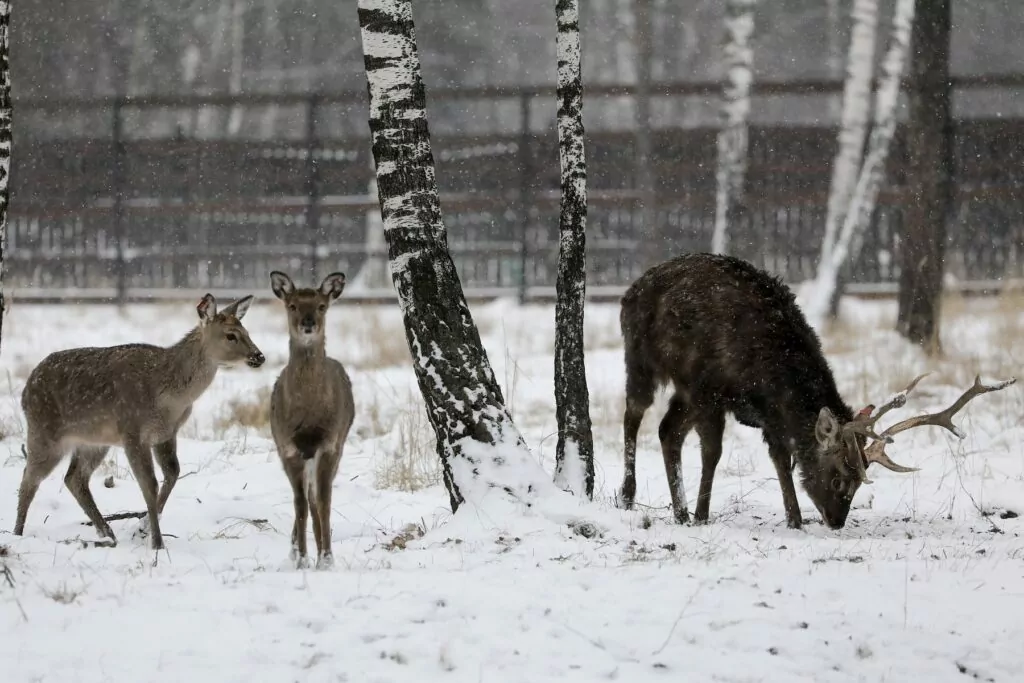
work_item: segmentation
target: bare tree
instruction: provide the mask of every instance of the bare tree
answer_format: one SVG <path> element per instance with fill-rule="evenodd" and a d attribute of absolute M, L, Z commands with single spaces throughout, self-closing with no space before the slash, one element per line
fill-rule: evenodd
<path fill-rule="evenodd" d="M 2 324 L 7 310 L 3 286 L 3 277 L 8 225 L 8 214 L 10 199 L 10 176 L 12 145 L 12 110 L 9 56 L 10 36 L 10 1 L 0 0 L 0 340 L 2 340 Z"/>
<path fill-rule="evenodd" d="M 914 53 L 911 62 L 911 91 L 909 101 L 908 146 L 910 150 L 908 181 L 911 199 L 905 218 L 900 249 L 900 282 L 897 330 L 911 341 L 924 347 L 930 352 L 940 352 L 939 326 L 947 219 L 952 206 L 953 188 L 953 153 L 950 70 L 951 0 L 933 0 L 922 4 L 913 24 L 912 40 Z"/>
<path fill-rule="evenodd" d="M 557 282 L 554 384 L 558 430 L 556 457 L 555 484 L 580 496 L 592 498 L 594 482 L 594 452 L 584 354 L 584 310 L 586 279 L 585 232 L 587 209 L 585 148 L 582 109 L 581 45 L 578 0 L 556 0 L 557 103 L 557 119 L 561 173 L 560 238 Z"/>
<path fill-rule="evenodd" d="M 868 150 L 862 166 L 856 171 L 854 187 L 848 198 L 838 233 L 828 251 L 823 250 L 816 277 L 806 308 L 808 318 L 815 324 L 820 324 L 838 292 L 840 269 L 857 258 L 877 202 L 877 196 L 884 178 L 891 142 L 896 130 L 896 109 L 910 46 L 911 28 L 915 11 L 915 0 L 897 0 L 891 33 L 875 103 L 873 128 L 868 143 Z M 832 196 L 836 195 L 837 176 L 833 174 Z M 846 183 L 850 179 L 843 175 L 838 182 Z M 830 195 L 830 216 L 832 200 Z"/>
<path fill-rule="evenodd" d="M 862 161 L 871 105 L 878 12 L 878 0 L 855 0 L 852 12 L 853 26 L 847 60 L 838 148 L 833 168 L 824 235 L 821 248 L 821 261 L 828 259 L 833 251 L 836 236 L 843 222 L 856 185 Z"/>
<path fill-rule="evenodd" d="M 493 489 L 500 489 L 514 500 L 529 501 L 541 490 L 554 489 L 513 423 L 471 315 L 448 246 L 441 211 L 426 113 L 426 93 L 422 78 L 410 0 L 359 0 L 359 19 L 370 100 L 369 123 L 391 273 L 403 317 L 414 369 L 436 440 L 453 512 L 466 502 L 478 502 Z"/>
<path fill-rule="evenodd" d="M 727 82 L 723 94 L 723 125 L 718 135 L 718 165 L 716 175 L 716 215 L 711 248 L 714 253 L 727 253 L 729 249 L 729 230 L 735 228 L 744 212 L 744 188 L 748 148 L 748 120 L 751 106 L 750 93 L 752 78 L 753 51 L 749 44 L 754 28 L 754 0 L 728 0 L 726 4 L 724 60 Z"/>

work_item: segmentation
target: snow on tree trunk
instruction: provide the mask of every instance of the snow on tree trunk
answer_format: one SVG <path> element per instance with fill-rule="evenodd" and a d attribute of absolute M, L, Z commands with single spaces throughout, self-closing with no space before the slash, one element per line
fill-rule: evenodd
<path fill-rule="evenodd" d="M 723 93 L 723 125 L 718 135 L 718 163 L 716 175 L 716 214 L 711 248 L 714 253 L 727 253 L 729 249 L 729 230 L 735 228 L 743 209 L 743 192 L 747 160 L 748 140 L 748 120 L 751 106 L 750 91 L 752 76 L 753 51 L 749 44 L 754 28 L 754 0 L 726 0 L 726 43 L 724 49 L 724 62 L 728 80 Z"/>
<path fill-rule="evenodd" d="M 833 166 L 824 235 L 821 248 L 820 262 L 825 262 L 831 255 L 839 228 L 843 225 L 856 185 L 862 162 L 871 106 L 878 13 L 877 0 L 855 0 L 851 14 L 853 22 L 848 58 L 839 136 L 839 147 Z"/>
<path fill-rule="evenodd" d="M 7 242 L 8 214 L 10 195 L 10 177 L 12 142 L 12 110 L 9 56 L 10 34 L 10 1 L 0 0 L 0 340 L 2 340 L 2 323 L 7 311 L 3 285 L 4 260 Z"/>
<path fill-rule="evenodd" d="M 867 154 L 860 172 L 840 231 L 833 247 L 820 264 L 816 281 L 806 308 L 809 320 L 819 325 L 824 316 L 837 283 L 839 271 L 843 264 L 857 257 L 865 233 L 869 227 L 879 191 L 883 180 L 891 142 L 896 130 L 896 112 L 902 79 L 910 47 L 910 33 L 915 10 L 915 0 L 898 0 L 894 11 L 892 31 L 875 102 L 874 125 L 869 141 Z"/>
<path fill-rule="evenodd" d="M 467 305 L 448 247 L 442 217 L 426 115 L 426 95 L 421 73 L 410 0 L 359 0 L 358 11 L 370 100 L 369 123 L 391 273 L 402 312 L 416 376 L 437 441 L 437 447 L 453 511 L 465 503 L 477 504 L 495 491 L 504 491 L 505 499 L 530 505 L 539 492 L 556 490 L 530 452 L 513 423 Z"/>
<path fill-rule="evenodd" d="M 581 54 L 578 0 L 556 0 L 557 40 L 557 122 L 561 171 L 560 240 L 557 278 L 556 325 L 554 372 L 554 386 L 558 432 L 554 483 L 561 488 L 589 499 L 593 496 L 594 474 L 592 427 L 589 409 L 589 398 L 584 359 L 584 307 L 586 278 L 585 257 L 585 229 L 587 212 L 586 173 L 582 100 Z"/>

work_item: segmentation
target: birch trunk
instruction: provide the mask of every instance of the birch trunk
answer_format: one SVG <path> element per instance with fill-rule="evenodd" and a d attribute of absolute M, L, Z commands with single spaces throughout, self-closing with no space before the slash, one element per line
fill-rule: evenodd
<path fill-rule="evenodd" d="M 906 212 L 900 247 L 900 282 L 897 330 L 912 342 L 921 345 L 930 353 L 941 353 L 939 328 L 947 223 L 953 200 L 953 128 L 950 77 L 951 0 L 932 0 L 922 4 L 912 30 L 913 56 L 911 80 L 913 87 L 909 100 L 908 147 L 910 151 L 910 162 L 907 177 L 913 200 Z"/>
<path fill-rule="evenodd" d="M 714 253 L 729 253 L 729 231 L 734 229 L 743 213 L 744 189 L 748 147 L 748 120 L 751 106 L 750 91 L 752 76 L 753 51 L 749 44 L 754 28 L 754 0 L 726 0 L 726 42 L 724 50 L 724 62 L 728 80 L 723 93 L 723 126 L 718 135 L 718 165 L 716 175 L 716 214 L 711 248 Z"/>
<path fill-rule="evenodd" d="M 370 100 L 369 124 L 391 274 L 403 316 L 414 369 L 436 440 L 453 512 L 465 503 L 477 504 L 496 489 L 505 493 L 504 498 L 529 504 L 539 491 L 555 489 L 531 454 L 513 423 L 467 305 L 448 247 L 442 218 L 426 114 L 426 95 L 421 73 L 410 0 L 359 0 L 358 12 Z"/>
<path fill-rule="evenodd" d="M 838 238 L 827 260 L 823 261 L 819 269 L 819 286 L 816 293 L 818 305 L 827 305 L 830 291 L 834 291 L 839 271 L 843 264 L 856 258 L 863 242 L 863 236 L 869 227 L 885 172 L 891 142 L 896 130 L 896 112 L 902 79 L 910 48 L 911 30 L 915 12 L 915 0 L 898 0 L 894 12 L 892 32 L 883 67 L 883 72 L 876 98 L 873 129 L 869 140 L 866 158 L 862 167 Z"/>
<path fill-rule="evenodd" d="M 9 201 L 10 197 L 10 177 L 12 142 L 12 115 L 11 84 L 9 58 L 11 3 L 6 0 L 0 0 L 0 340 L 2 340 L 2 326 L 7 310 L 3 284 L 4 264 L 7 241 Z"/>
<path fill-rule="evenodd" d="M 586 275 L 585 252 L 585 231 L 587 211 L 585 151 L 582 112 L 582 89 L 580 23 L 578 0 L 556 0 L 557 102 L 557 121 L 561 174 L 560 237 L 557 282 L 554 380 L 558 434 L 554 483 L 559 487 L 592 500 L 594 481 L 593 442 L 584 356 L 584 308 Z"/>
<path fill-rule="evenodd" d="M 828 260 L 835 245 L 836 236 L 845 219 L 861 168 L 871 106 L 878 17 L 878 0 L 855 0 L 851 14 L 853 21 L 848 57 L 837 153 L 833 166 L 825 227 L 821 250 L 820 263 Z"/>

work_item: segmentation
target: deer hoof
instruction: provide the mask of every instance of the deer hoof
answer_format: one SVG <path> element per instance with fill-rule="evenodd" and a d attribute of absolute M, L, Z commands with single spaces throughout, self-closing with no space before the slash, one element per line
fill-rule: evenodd
<path fill-rule="evenodd" d="M 316 565 L 316 570 L 328 570 L 334 568 L 334 559 L 332 554 L 328 552 L 329 553 L 323 553 L 318 557 Z"/>

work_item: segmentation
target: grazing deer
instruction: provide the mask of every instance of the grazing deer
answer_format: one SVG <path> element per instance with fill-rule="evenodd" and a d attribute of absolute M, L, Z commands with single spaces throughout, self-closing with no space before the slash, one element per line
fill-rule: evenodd
<path fill-rule="evenodd" d="M 244 363 L 258 369 L 266 360 L 241 323 L 253 296 L 244 297 L 218 312 L 214 296 L 206 294 L 197 306 L 199 325 L 169 348 L 137 343 L 105 347 L 76 348 L 54 352 L 42 360 L 30 373 L 20 400 L 27 422 L 26 464 L 19 492 L 15 534 L 22 536 L 29 508 L 42 480 L 54 470 L 70 448 L 73 455 L 64 482 L 100 535 L 109 539 L 108 545 L 116 545 L 116 536 L 98 509 L 89 487 L 89 480 L 111 446 L 121 446 L 145 499 L 153 549 L 161 550 L 164 546 L 158 519 L 177 480 L 180 468 L 177 454 L 176 433 L 191 414 L 193 404 L 211 384 L 220 366 Z M 154 456 L 164 476 L 159 492 L 153 462 Z"/>
<path fill-rule="evenodd" d="M 291 555 L 297 567 L 307 566 L 306 520 L 311 515 L 318 554 L 316 568 L 327 568 L 333 564 L 330 520 L 332 488 L 339 466 L 345 441 L 354 419 L 354 403 L 350 378 L 341 362 L 327 356 L 325 348 L 325 321 L 327 309 L 342 294 L 346 277 L 341 273 L 328 274 L 317 289 L 307 288 L 297 289 L 289 276 L 276 270 L 271 275 L 272 291 L 286 306 L 289 334 L 289 360 L 273 387 L 270 410 L 272 434 L 284 469 L 292 486 L 295 515 L 291 540 Z"/>
<path fill-rule="evenodd" d="M 1015 379 L 987 387 L 979 382 L 946 411 L 903 421 L 878 435 L 872 430 L 881 415 L 903 405 L 920 376 L 872 415 L 873 405 L 855 414 L 840 396 L 817 336 L 799 309 L 792 293 L 780 280 L 738 258 L 698 253 L 686 254 L 652 267 L 632 284 L 621 300 L 620 323 L 624 341 L 626 378 L 626 407 L 624 413 L 624 478 L 618 494 L 618 505 L 632 509 L 636 490 L 635 465 L 637 432 L 657 388 L 672 383 L 674 391 L 658 429 L 676 522 L 690 521 L 680 468 L 682 443 L 690 430 L 695 428 L 701 443 L 702 467 L 695 516 L 697 522 L 707 522 L 715 470 L 720 460 L 726 413 L 731 413 L 739 423 L 761 430 L 779 479 L 788 527 L 801 528 L 802 518 L 791 471 L 799 465 L 802 485 L 830 529 L 843 528 L 855 493 L 862 483 L 869 483 L 866 468 L 874 462 L 896 472 L 916 471 L 892 462 L 883 449 L 895 433 L 917 426 L 936 423 L 959 434 L 949 419 L 974 396 L 1008 387 Z"/>

